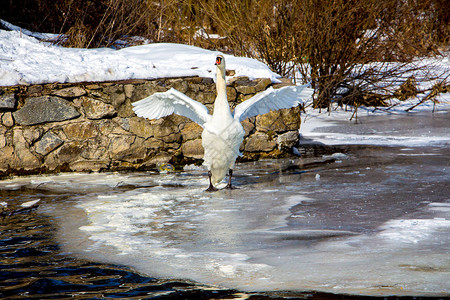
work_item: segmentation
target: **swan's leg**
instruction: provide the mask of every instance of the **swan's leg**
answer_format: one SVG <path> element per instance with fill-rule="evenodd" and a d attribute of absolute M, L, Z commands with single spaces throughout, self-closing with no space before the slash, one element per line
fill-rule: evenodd
<path fill-rule="evenodd" d="M 207 187 L 206 191 L 211 192 L 218 191 L 218 189 L 213 186 L 211 179 L 212 174 L 211 171 L 208 171 L 209 183 L 210 183 L 208 189 Z"/>
<path fill-rule="evenodd" d="M 232 176 L 233 170 L 231 169 L 229 169 L 229 174 L 228 183 L 226 187 L 224 188 L 229 189 L 237 189 L 237 187 L 232 186 L 231 182 L 232 180 Z"/>

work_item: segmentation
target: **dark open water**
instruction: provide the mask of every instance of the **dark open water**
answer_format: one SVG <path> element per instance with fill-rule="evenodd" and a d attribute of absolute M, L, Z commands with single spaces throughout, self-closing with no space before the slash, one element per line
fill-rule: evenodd
<path fill-rule="evenodd" d="M 55 240 L 54 233 L 58 230 L 54 226 L 54 221 L 48 216 L 32 211 L 1 218 L 0 229 L 1 233 L 0 246 L 0 298 L 5 299 L 62 299 L 66 298 L 85 299 L 252 299 L 354 299 L 372 298 L 366 297 L 348 296 L 309 292 L 245 293 L 239 291 L 208 286 L 182 280 L 171 280 L 157 279 L 136 273 L 127 267 L 81 260 L 63 252 Z M 401 299 L 397 297 L 387 297 L 391 299 Z"/>

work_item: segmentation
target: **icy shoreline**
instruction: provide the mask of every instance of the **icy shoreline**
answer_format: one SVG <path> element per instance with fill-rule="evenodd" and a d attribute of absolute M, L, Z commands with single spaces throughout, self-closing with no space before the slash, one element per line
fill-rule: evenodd
<path fill-rule="evenodd" d="M 410 100 L 404 102 L 396 108 L 389 112 L 378 110 L 371 108 L 359 108 L 358 113 L 358 119 L 353 115 L 353 111 L 346 111 L 340 108 L 330 113 L 320 113 L 316 110 L 309 109 L 302 116 L 302 122 L 300 128 L 300 146 L 309 144 L 342 145 L 367 145 L 390 146 L 424 146 L 438 144 L 450 144 L 450 137 L 448 133 L 448 127 L 445 122 L 441 122 L 440 126 L 433 131 L 423 130 L 417 127 L 416 122 L 421 122 L 421 117 L 429 117 L 424 125 L 429 125 L 434 121 L 441 119 L 450 121 L 450 102 L 445 100 L 434 107 L 432 101 L 420 105 L 410 112 L 405 112 L 405 110 L 413 105 L 416 101 Z M 443 94 L 442 98 L 446 97 L 450 98 L 450 94 Z"/>

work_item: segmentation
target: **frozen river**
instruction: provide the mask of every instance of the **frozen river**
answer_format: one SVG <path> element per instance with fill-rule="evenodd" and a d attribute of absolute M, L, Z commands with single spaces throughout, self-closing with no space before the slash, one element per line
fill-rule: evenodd
<path fill-rule="evenodd" d="M 221 289 L 233 289 L 244 293 L 288 291 L 297 292 L 314 291 L 338 294 L 379 295 L 450 296 L 450 113 L 442 112 L 437 114 L 426 113 L 412 116 L 380 116 L 360 118 L 361 124 L 344 122 L 309 130 L 303 137 L 299 150 L 303 155 L 296 159 L 272 160 L 237 164 L 235 182 L 240 189 L 206 193 L 207 179 L 204 170 L 191 166 L 180 172 L 162 174 L 149 172 L 139 173 L 62 174 L 55 176 L 24 177 L 0 181 L 0 191 L 5 195 L 2 201 L 17 203 L 41 198 L 40 206 L 36 213 L 51 218 L 56 232 L 51 236 L 61 248 L 63 255 L 96 262 L 124 265 L 151 278 L 186 280 Z"/>

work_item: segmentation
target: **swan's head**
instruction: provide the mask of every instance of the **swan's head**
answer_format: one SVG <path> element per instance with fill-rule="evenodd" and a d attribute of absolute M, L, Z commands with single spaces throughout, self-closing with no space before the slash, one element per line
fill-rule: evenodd
<path fill-rule="evenodd" d="M 223 56 L 221 55 L 217 55 L 215 64 L 217 67 L 223 69 L 221 70 L 225 70 L 225 60 Z"/>

